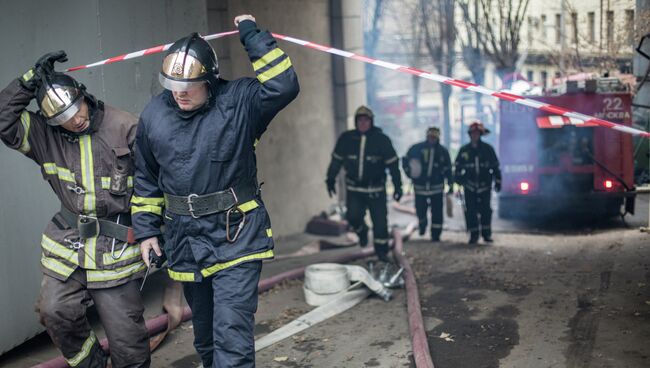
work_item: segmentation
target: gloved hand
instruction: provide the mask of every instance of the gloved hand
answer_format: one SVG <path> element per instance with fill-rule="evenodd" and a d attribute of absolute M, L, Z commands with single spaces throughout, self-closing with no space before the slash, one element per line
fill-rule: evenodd
<path fill-rule="evenodd" d="M 48 53 L 40 57 L 36 62 L 33 68 L 24 74 L 21 79 L 22 82 L 25 87 L 31 90 L 35 90 L 40 87 L 44 76 L 54 73 L 54 62 L 64 62 L 68 60 L 66 53 L 62 50 Z"/>
<path fill-rule="evenodd" d="M 332 198 L 334 194 L 336 194 L 335 180 L 328 180 L 330 179 L 326 180 L 327 189 L 329 197 Z"/>
<path fill-rule="evenodd" d="M 393 199 L 398 202 L 399 202 L 403 195 L 403 192 L 401 186 L 396 186 L 393 196 Z"/>
<path fill-rule="evenodd" d="M 495 182 L 494 188 L 497 193 L 501 191 L 501 183 L 499 182 Z"/>

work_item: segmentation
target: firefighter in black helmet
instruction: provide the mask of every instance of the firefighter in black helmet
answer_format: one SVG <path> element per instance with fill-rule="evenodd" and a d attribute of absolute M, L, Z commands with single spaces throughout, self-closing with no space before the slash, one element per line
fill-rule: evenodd
<path fill-rule="evenodd" d="M 490 205 L 492 185 L 497 193 L 501 190 L 501 175 L 498 158 L 492 146 L 482 141 L 481 136 L 487 135 L 490 131 L 477 121 L 471 124 L 468 131 L 471 141 L 460 149 L 455 161 L 455 181 L 464 188 L 465 213 L 467 230 L 470 234 L 469 244 L 474 244 L 478 242 L 479 230 L 485 242 L 492 242 L 491 220 L 492 210 Z"/>
<path fill-rule="evenodd" d="M 341 167 L 345 168 L 346 175 L 347 203 L 347 219 L 350 225 L 358 235 L 361 246 L 366 246 L 368 242 L 368 228 L 364 219 L 367 208 L 372 219 L 375 252 L 380 260 L 388 262 L 389 240 L 387 217 L 386 186 L 386 168 L 390 171 L 395 190 L 393 197 L 398 202 L 402 196 L 402 185 L 399 167 L 399 161 L 390 139 L 384 134 L 380 128 L 374 126 L 374 114 L 370 109 L 361 105 L 356 111 L 355 116 L 356 128 L 345 132 L 338 138 L 327 173 L 326 185 L 330 197 L 336 193 L 335 180 Z"/>
<path fill-rule="evenodd" d="M 183 282 L 185 295 L 192 312 L 195 348 L 201 357 L 204 367 L 255 367 L 254 333 L 254 315 L 257 308 L 257 288 L 263 260 L 274 258 L 274 244 L 269 216 L 262 199 L 257 179 L 255 144 L 276 114 L 292 101 L 299 92 L 298 80 L 290 59 L 277 45 L 276 41 L 269 32 L 259 30 L 252 15 L 242 15 L 235 18 L 241 41 L 248 53 L 256 78 L 241 78 L 231 81 L 219 78 L 217 58 L 209 44 L 196 33 L 181 39 L 172 45 L 164 58 L 159 80 L 166 90 L 152 99 L 141 114 L 137 137 L 135 193 L 131 204 L 136 237 L 142 241 L 142 256 L 147 263 L 150 249 L 161 255 L 161 224 L 165 226 L 163 249 L 168 260 L 168 273 L 172 279 Z"/>
<path fill-rule="evenodd" d="M 414 187 L 416 213 L 419 220 L 419 235 L 425 235 L 427 224 L 427 211 L 430 205 L 431 213 L 431 241 L 439 241 L 443 222 L 443 193 L 446 179 L 449 193 L 453 192 L 452 167 L 449 154 L 446 148 L 439 143 L 440 132 L 439 128 L 432 127 L 427 130 L 427 136 L 425 141 L 414 145 L 409 149 L 403 160 L 403 167 L 407 176 L 412 179 Z"/>

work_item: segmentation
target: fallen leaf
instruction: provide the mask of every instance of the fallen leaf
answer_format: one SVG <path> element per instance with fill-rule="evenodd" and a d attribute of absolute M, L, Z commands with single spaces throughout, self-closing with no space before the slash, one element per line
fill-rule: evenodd
<path fill-rule="evenodd" d="M 274 361 L 279 362 L 283 362 L 288 360 L 288 357 L 286 356 L 282 356 L 278 357 L 274 357 Z"/>

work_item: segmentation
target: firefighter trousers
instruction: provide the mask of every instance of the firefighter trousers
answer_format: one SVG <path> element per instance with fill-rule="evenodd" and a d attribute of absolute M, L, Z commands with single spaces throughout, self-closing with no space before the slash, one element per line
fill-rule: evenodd
<path fill-rule="evenodd" d="M 204 368 L 255 367 L 254 326 L 254 315 L 257 309 L 258 301 L 258 287 L 262 266 L 262 261 L 254 261 L 240 264 L 220 271 L 213 276 L 206 278 L 199 282 L 191 282 L 183 283 L 185 296 L 192 311 L 193 332 L 195 337 L 194 346 L 200 356 Z"/>
<path fill-rule="evenodd" d="M 373 228 L 373 236 L 375 253 L 381 258 L 385 258 L 389 251 L 389 242 L 386 192 L 367 193 L 348 191 L 346 203 L 347 207 L 347 221 L 357 234 L 361 234 L 360 237 L 369 230 L 364 218 L 367 210 L 369 210 Z"/>
<path fill-rule="evenodd" d="M 139 290 L 139 279 L 118 286 L 100 289 L 87 289 L 84 271 L 78 269 L 64 282 L 47 275 L 43 276 L 39 300 L 37 307 L 41 322 L 45 327 L 55 346 L 59 349 L 70 366 L 84 368 L 106 368 L 108 357 L 102 350 L 98 340 L 87 319 L 87 309 L 93 301 L 107 336 L 110 347 L 110 359 L 114 368 L 146 368 L 150 366 L 149 336 L 143 316 L 144 309 Z"/>
<path fill-rule="evenodd" d="M 487 190 L 480 193 L 466 190 L 464 191 L 466 209 L 465 214 L 467 230 L 472 238 L 478 238 L 479 232 L 485 238 L 490 238 L 492 233 L 491 230 L 491 226 L 492 210 L 490 205 L 491 197 L 491 191 Z"/>
<path fill-rule="evenodd" d="M 424 235 L 428 222 L 427 215 L 427 211 L 430 207 L 431 217 L 431 236 L 432 240 L 439 240 L 442 231 L 443 217 L 443 192 L 430 195 L 418 195 L 416 192 L 415 199 L 415 206 L 416 212 L 419 222 L 420 235 Z"/>

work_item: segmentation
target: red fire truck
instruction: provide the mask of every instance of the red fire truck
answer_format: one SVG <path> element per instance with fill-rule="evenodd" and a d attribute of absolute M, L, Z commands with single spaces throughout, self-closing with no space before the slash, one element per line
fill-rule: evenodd
<path fill-rule="evenodd" d="M 508 102 L 502 101 L 500 105 L 499 157 L 503 176 L 502 190 L 499 196 L 499 216 L 504 218 L 523 217 L 545 217 L 559 213 L 583 213 L 600 216 L 612 216 L 633 213 L 635 196 L 633 176 L 633 144 L 631 136 L 617 131 Z M 612 80 L 591 80 L 580 87 L 574 82 L 563 89 L 565 93 L 533 98 L 540 101 L 567 108 L 628 126 L 632 125 L 631 95 L 620 88 L 606 88 Z"/>

